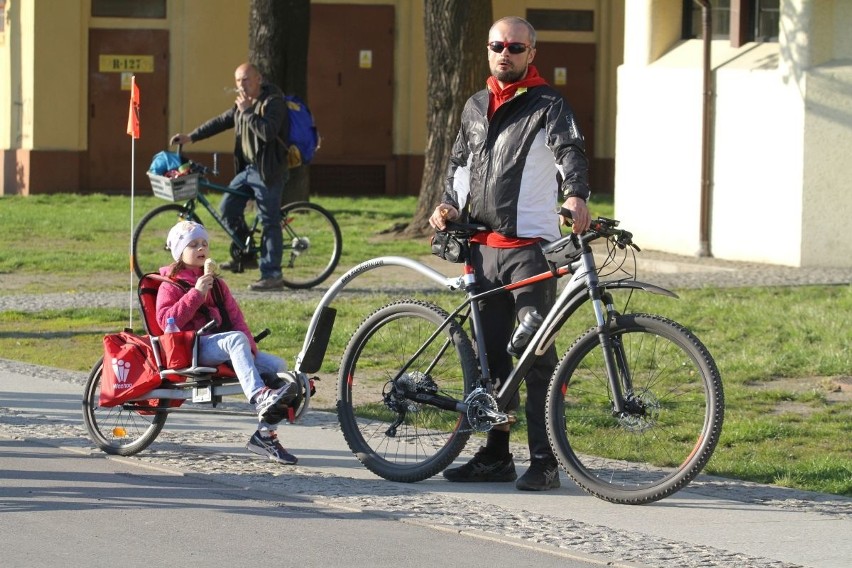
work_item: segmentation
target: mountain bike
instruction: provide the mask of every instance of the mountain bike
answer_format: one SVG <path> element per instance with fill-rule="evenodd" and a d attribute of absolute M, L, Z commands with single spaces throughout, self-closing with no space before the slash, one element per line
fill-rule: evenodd
<path fill-rule="evenodd" d="M 711 353 L 691 331 L 664 316 L 644 313 L 622 313 L 616 308 L 613 293 L 643 291 L 677 298 L 671 291 L 635 279 L 635 250 L 630 232 L 618 228 L 619 221 L 598 217 L 584 235 L 569 234 L 542 247 L 552 270 L 493 290 L 478 291 L 476 273 L 467 259 L 460 277 L 448 277 L 419 262 L 401 257 L 382 257 L 363 262 L 339 278 L 326 293 L 314 314 L 295 367 L 317 367 L 317 339 L 328 335 L 330 303 L 344 287 L 362 273 L 381 267 L 405 267 L 448 289 L 465 293 L 465 299 L 450 312 L 429 301 L 403 298 L 378 308 L 356 328 L 341 358 L 337 388 L 337 416 L 347 444 L 364 466 L 382 478 L 399 482 L 419 482 L 440 472 L 456 459 L 472 435 L 514 420 L 507 408 L 534 362 L 554 342 L 568 319 L 581 317 L 580 307 L 591 307 L 593 325 L 576 338 L 558 362 L 548 387 L 546 417 L 549 442 L 562 468 L 586 492 L 613 503 L 644 504 L 663 498 L 686 486 L 710 460 L 722 429 L 724 410 L 723 383 Z M 498 389 L 489 370 L 478 300 L 547 279 L 565 277 L 568 281 Z M 448 232 L 462 242 L 484 227 L 449 223 Z M 599 267 L 591 243 L 605 238 L 608 254 Z M 633 253 L 633 274 L 625 262 L 628 252 Z"/>
<path fill-rule="evenodd" d="M 249 236 L 243 237 L 230 230 L 217 210 L 200 189 L 231 194 L 253 199 L 251 192 L 242 188 L 236 189 L 211 182 L 207 176 L 219 174 L 214 155 L 214 166 L 212 170 L 202 164 L 193 162 L 190 175 L 171 179 L 149 174 L 155 195 L 166 200 L 184 203 L 170 203 L 151 210 L 140 221 L 132 234 L 132 265 L 137 277 L 153 272 L 172 261 L 165 242 L 169 229 L 182 219 L 205 224 L 199 215 L 199 209 L 206 209 L 224 233 L 224 239 L 211 239 L 211 258 L 217 258 L 217 247 L 223 242 L 228 244 L 232 272 L 242 272 L 250 262 L 256 263 L 261 248 L 255 236 L 262 230 L 257 216 L 249 226 Z M 300 201 L 286 204 L 281 207 L 283 244 L 282 278 L 285 286 L 295 289 L 305 289 L 318 285 L 330 276 L 338 264 L 342 250 L 342 236 L 338 223 L 329 211 L 314 203 Z"/>

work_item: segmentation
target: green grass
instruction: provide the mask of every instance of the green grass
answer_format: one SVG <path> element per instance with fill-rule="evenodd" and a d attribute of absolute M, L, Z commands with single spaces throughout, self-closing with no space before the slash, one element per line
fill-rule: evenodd
<path fill-rule="evenodd" d="M 691 328 L 712 351 L 724 379 L 727 412 L 720 444 L 705 471 L 711 474 L 785 486 L 852 496 L 852 403 L 838 392 L 831 379 L 850 375 L 852 330 L 847 321 L 852 309 L 852 286 L 791 287 L 679 290 L 680 300 L 647 294 L 633 294 L 630 310 L 660 313 Z M 128 290 L 129 199 L 121 197 L 60 195 L 0 198 L 0 295 Z M 81 308 L 38 313 L 0 312 L 0 352 L 4 358 L 86 372 L 100 356 L 102 336 L 127 326 L 128 309 Z M 383 255 L 428 257 L 428 239 L 400 239 L 390 230 L 409 219 L 416 206 L 416 198 L 315 198 L 316 202 L 335 213 L 344 235 L 344 251 L 337 274 L 366 259 Z M 262 347 L 291 359 L 298 352 L 316 302 L 316 294 L 305 293 L 285 301 L 262 299 L 243 301 L 242 306 L 252 328 L 272 327 L 273 331 Z M 394 298 L 363 290 L 335 303 L 339 313 L 322 371 L 317 405 L 328 408 L 333 407 L 337 366 L 348 338 L 366 314 Z M 587 316 L 573 326 L 557 346 L 561 352 L 591 321 Z M 135 199 L 136 220 L 163 201 L 146 196 Z M 460 297 L 439 292 L 427 298 L 447 308 Z M 592 202 L 592 215 L 612 216 L 612 203 Z M 243 287 L 255 274 L 227 275 L 232 288 Z M 523 416 L 514 440 L 523 440 Z"/>

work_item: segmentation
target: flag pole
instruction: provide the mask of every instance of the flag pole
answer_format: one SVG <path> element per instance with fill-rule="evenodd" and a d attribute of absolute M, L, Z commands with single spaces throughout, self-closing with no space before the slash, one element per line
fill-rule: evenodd
<path fill-rule="evenodd" d="M 129 328 L 133 328 L 134 292 L 133 247 L 134 212 L 135 192 L 135 159 L 136 141 L 140 136 L 139 115 L 140 97 L 139 90 L 135 81 L 135 74 L 131 78 L 131 91 L 128 120 L 127 129 L 127 134 L 131 136 L 131 193 L 130 197 L 129 262 Z"/>

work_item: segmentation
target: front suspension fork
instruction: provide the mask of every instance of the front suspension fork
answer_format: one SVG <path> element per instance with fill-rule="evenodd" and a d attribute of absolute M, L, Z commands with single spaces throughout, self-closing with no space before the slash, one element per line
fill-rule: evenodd
<path fill-rule="evenodd" d="M 612 299 L 608 293 L 601 294 L 598 288 L 594 287 L 592 291 L 592 302 L 597 324 L 597 332 L 603 356 L 609 386 L 612 397 L 612 411 L 614 415 L 621 415 L 625 410 L 624 389 L 630 389 L 627 363 L 625 359 L 621 338 L 610 336 L 610 325 L 615 314 Z"/>

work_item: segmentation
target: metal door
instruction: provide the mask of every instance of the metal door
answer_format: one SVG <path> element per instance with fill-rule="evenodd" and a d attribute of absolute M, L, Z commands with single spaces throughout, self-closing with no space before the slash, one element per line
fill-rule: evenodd
<path fill-rule="evenodd" d="M 135 75 L 140 91 L 140 138 L 136 142 L 136 174 L 135 179 L 137 191 L 150 191 L 150 185 L 145 174 L 154 154 L 167 146 L 168 56 L 169 34 L 164 30 L 123 30 L 91 29 L 89 33 L 88 146 L 81 174 L 83 191 L 129 194 L 131 179 L 131 137 L 126 134 L 130 95 L 130 76 Z"/>
<path fill-rule="evenodd" d="M 596 45 L 589 43 L 571 43 L 537 42 L 536 56 L 533 62 L 540 74 L 546 81 L 560 92 L 573 109 L 585 140 L 586 152 L 591 162 L 594 157 L 595 123 L 595 87 Z"/>

